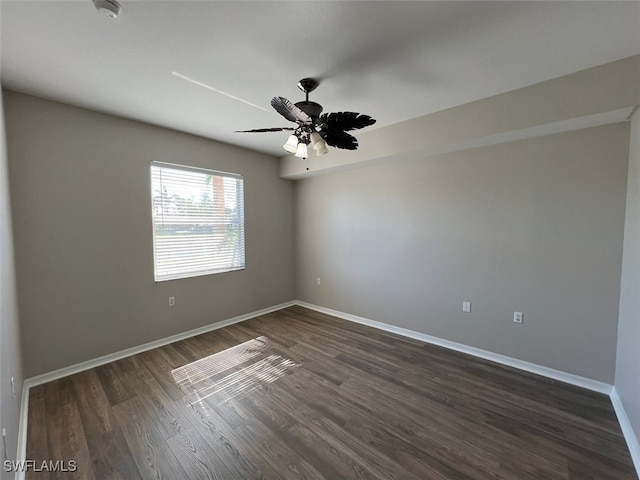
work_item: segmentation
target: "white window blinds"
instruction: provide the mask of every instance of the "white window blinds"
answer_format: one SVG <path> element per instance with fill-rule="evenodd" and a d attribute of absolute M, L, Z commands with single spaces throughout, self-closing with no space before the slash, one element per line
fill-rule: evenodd
<path fill-rule="evenodd" d="M 151 162 L 153 228 L 155 280 L 160 281 L 243 269 L 245 264 L 243 176 L 158 162 Z"/>

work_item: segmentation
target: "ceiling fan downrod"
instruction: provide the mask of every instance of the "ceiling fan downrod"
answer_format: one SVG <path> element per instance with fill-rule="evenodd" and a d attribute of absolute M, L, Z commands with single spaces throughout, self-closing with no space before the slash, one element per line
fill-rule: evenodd
<path fill-rule="evenodd" d="M 308 102 L 308 94 L 313 91 L 318 87 L 319 83 L 316 79 L 310 78 L 304 78 L 299 81 L 297 85 L 299 89 L 303 91 L 306 95 L 306 99 Z"/>
<path fill-rule="evenodd" d="M 299 89 L 305 93 L 305 100 L 295 103 L 295 105 L 312 118 L 314 125 L 324 108 L 321 105 L 315 102 L 309 101 L 309 93 L 313 91 L 318 87 L 319 83 L 318 81 L 312 78 L 305 78 L 300 80 L 297 85 Z"/>

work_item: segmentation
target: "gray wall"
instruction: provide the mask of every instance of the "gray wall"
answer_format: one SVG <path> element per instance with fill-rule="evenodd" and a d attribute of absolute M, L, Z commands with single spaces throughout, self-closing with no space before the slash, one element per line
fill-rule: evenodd
<path fill-rule="evenodd" d="M 636 439 L 640 440 L 640 115 L 637 111 L 631 123 L 631 135 L 627 191 L 626 214 L 621 284 L 620 307 L 615 385 L 635 433 Z"/>
<path fill-rule="evenodd" d="M 293 243 L 293 184 L 278 178 L 278 159 L 197 137 L 6 91 L 5 100 L 11 192 L 13 208 L 17 275 L 22 331 L 29 334 L 24 349 L 26 375 L 32 376 L 294 299 Z M 151 160 L 179 163 L 243 174 L 245 179 L 246 270 L 222 274 L 154 283 L 149 164 Z M 176 307 L 168 307 L 168 296 L 176 296 Z"/>
<path fill-rule="evenodd" d="M 6 428 L 6 445 L 0 445 L 1 459 L 5 461 L 4 450 L 9 454 L 7 459 L 15 461 L 23 379 L 20 331 L 18 322 L 11 219 L 10 215 L 9 188 L 7 172 L 7 158 L 4 119 L 2 108 L 2 97 L 0 92 L 0 428 Z M 0 466 L 0 478 L 5 479 L 13 478 L 13 474 L 6 472 Z M 14 397 L 11 391 L 10 380 L 14 376 L 16 393 Z"/>
<path fill-rule="evenodd" d="M 364 168 L 299 181 L 296 186 L 297 297 L 301 300 L 609 383 L 614 380 L 619 292 L 629 140 L 628 122 L 453 153 Z M 519 326 L 512 322 L 513 311 L 524 311 L 524 324 Z M 472 301 L 472 314 L 462 313 L 461 302 Z"/>

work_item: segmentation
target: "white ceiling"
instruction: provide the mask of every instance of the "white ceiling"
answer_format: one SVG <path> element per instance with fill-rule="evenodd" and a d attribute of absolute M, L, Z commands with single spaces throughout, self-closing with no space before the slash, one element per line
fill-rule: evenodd
<path fill-rule="evenodd" d="M 379 120 L 370 130 L 640 53 L 640 2 L 533 2 L 443 1 L 439 2 L 361 1 L 154 1 L 120 0 L 124 11 L 118 19 L 110 20 L 97 13 L 91 0 L 59 1 L 0 1 L 2 85 L 6 88 L 191 133 L 279 156 L 287 133 L 237 134 L 233 130 L 293 125 L 272 110 L 269 103 L 274 94 L 298 101 L 304 98 L 295 83 L 307 75 L 321 79 L 321 86 L 310 96 L 328 111 L 350 110 L 368 114 Z M 173 71 L 265 109 L 253 106 L 174 76 Z"/>

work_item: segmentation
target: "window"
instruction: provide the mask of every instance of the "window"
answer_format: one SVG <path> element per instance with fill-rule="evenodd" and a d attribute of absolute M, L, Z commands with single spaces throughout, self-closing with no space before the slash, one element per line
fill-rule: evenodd
<path fill-rule="evenodd" d="M 239 175 L 157 162 L 151 162 L 153 231 L 155 280 L 159 281 L 245 269 L 245 262 L 243 177 Z"/>

